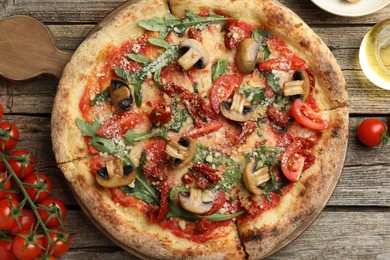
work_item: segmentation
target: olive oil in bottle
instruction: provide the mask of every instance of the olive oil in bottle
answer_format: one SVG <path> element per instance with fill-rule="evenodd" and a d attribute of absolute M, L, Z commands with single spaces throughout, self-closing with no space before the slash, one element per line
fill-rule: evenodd
<path fill-rule="evenodd" d="M 359 58 L 361 67 L 364 73 L 369 80 L 376 85 L 382 88 L 390 90 L 390 18 L 374 26 L 365 36 L 362 42 L 360 47 Z"/>

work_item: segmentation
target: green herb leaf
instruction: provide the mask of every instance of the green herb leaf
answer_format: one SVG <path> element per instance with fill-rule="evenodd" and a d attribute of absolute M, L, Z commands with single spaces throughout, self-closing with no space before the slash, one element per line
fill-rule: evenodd
<path fill-rule="evenodd" d="M 96 132 L 100 127 L 100 125 L 97 120 L 94 120 L 92 125 L 78 118 L 76 120 L 76 124 L 81 131 L 83 135 L 83 136 L 87 136 L 92 137 L 89 143 L 93 146 L 98 150 L 102 152 L 105 152 L 113 154 L 116 150 L 116 145 L 113 141 L 113 140 L 108 138 L 102 137 L 97 135 Z"/>
<path fill-rule="evenodd" d="M 100 125 L 98 121 L 96 120 L 94 120 L 92 124 L 93 125 L 89 124 L 81 119 L 77 118 L 76 120 L 76 124 L 77 126 L 81 131 L 83 135 L 83 136 L 87 136 L 92 137 L 96 136 L 96 132 L 100 127 Z"/>
<path fill-rule="evenodd" d="M 169 49 L 171 45 L 166 41 L 162 39 L 152 38 L 148 38 L 148 41 L 153 45 L 167 49 Z"/>
<path fill-rule="evenodd" d="M 133 54 L 128 54 L 124 55 L 126 56 L 132 60 L 143 64 L 145 65 L 151 61 L 149 58 L 141 54 L 135 54 L 131 53 Z"/>
<path fill-rule="evenodd" d="M 278 94 L 280 90 L 278 81 L 279 79 L 279 78 L 275 76 L 272 72 L 261 72 L 262 75 L 266 77 L 268 85 L 271 87 L 274 92 Z"/>
<path fill-rule="evenodd" d="M 93 106 L 98 105 L 96 104 L 104 103 L 110 100 L 110 87 L 107 87 L 104 91 L 100 93 L 92 100 L 91 99 L 90 105 Z"/>
<path fill-rule="evenodd" d="M 213 63 L 211 68 L 212 72 L 212 82 L 215 82 L 215 80 L 224 74 L 228 73 L 226 69 L 228 64 L 227 60 L 219 60 Z"/>
<path fill-rule="evenodd" d="M 264 99 L 264 93 L 266 89 L 265 88 L 255 87 L 241 86 L 237 91 L 238 93 L 243 94 L 245 95 L 247 99 L 251 100 L 251 105 L 253 108 L 257 108 L 261 103 Z"/>
<path fill-rule="evenodd" d="M 212 11 L 208 17 L 202 17 L 188 11 L 185 12 L 185 17 L 181 19 L 176 17 L 169 13 L 165 16 L 165 20 L 159 17 L 155 17 L 148 20 L 142 20 L 137 24 L 141 27 L 150 31 L 160 32 L 159 38 L 163 39 L 171 32 L 176 32 L 181 37 L 187 29 L 194 26 L 198 30 L 202 30 L 209 25 L 214 23 L 226 21 L 228 18 L 214 14 Z"/>
<path fill-rule="evenodd" d="M 172 111 L 173 109 L 172 117 L 171 121 L 167 127 L 170 130 L 175 132 L 179 132 L 182 126 L 187 119 L 190 115 L 187 109 L 179 109 L 178 106 L 178 102 L 180 102 L 176 99 L 175 99 L 172 104 Z"/>
<path fill-rule="evenodd" d="M 126 80 L 129 76 L 129 73 L 127 72 L 123 69 L 119 67 L 115 67 L 114 70 L 115 74 L 119 77 Z"/>
<path fill-rule="evenodd" d="M 135 134 L 134 131 L 134 129 L 129 129 L 126 133 L 124 137 L 126 146 L 127 145 L 133 145 L 134 142 L 139 141 L 145 140 L 149 139 L 153 137 L 162 137 L 166 139 L 168 138 L 167 130 L 164 126 L 163 128 L 159 128 L 156 130 L 150 130 L 146 132 L 142 133 Z"/>
<path fill-rule="evenodd" d="M 146 177 L 143 172 L 143 168 L 146 162 L 146 154 L 145 150 L 144 150 L 141 155 L 140 162 L 138 167 L 136 167 L 136 177 L 134 185 L 135 185 L 134 188 L 128 187 L 130 186 L 125 186 L 121 188 L 124 192 L 128 194 L 138 198 L 150 204 L 157 205 L 159 204 L 159 200 L 158 198 L 156 189 L 149 183 Z"/>
<path fill-rule="evenodd" d="M 271 53 L 269 46 L 265 43 L 264 38 L 272 38 L 273 36 L 268 32 L 264 30 L 259 28 L 256 28 L 252 30 L 252 35 L 251 37 L 258 40 L 260 42 L 260 46 L 259 50 L 262 51 L 264 51 L 264 60 L 267 60 L 269 57 Z"/>

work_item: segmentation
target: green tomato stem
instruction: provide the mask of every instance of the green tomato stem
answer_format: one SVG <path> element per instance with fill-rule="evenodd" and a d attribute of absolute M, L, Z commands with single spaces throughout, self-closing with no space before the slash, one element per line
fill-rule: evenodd
<path fill-rule="evenodd" d="M 39 214 L 38 210 L 36 205 L 30 197 L 27 192 L 23 185 L 23 183 L 16 174 L 11 167 L 6 159 L 7 158 L 9 157 L 4 154 L 4 153 L 0 152 L 0 158 L 5 165 L 9 174 L 10 174 L 23 194 L 25 198 L 29 204 L 35 216 L 45 235 L 48 239 L 49 244 L 52 246 L 53 242 L 49 234 L 49 231 Z"/>

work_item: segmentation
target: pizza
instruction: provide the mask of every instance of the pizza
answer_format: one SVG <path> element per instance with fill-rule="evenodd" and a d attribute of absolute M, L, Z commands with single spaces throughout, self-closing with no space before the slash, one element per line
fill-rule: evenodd
<path fill-rule="evenodd" d="M 52 143 L 58 165 L 69 182 L 82 207 L 103 232 L 125 249 L 141 258 L 257 259 L 266 257 L 295 237 L 317 216 L 327 202 L 339 178 L 345 157 L 348 129 L 348 101 L 345 80 L 332 53 L 315 33 L 292 11 L 272 0 L 199 0 L 142 0 L 123 8 L 107 24 L 91 35 L 81 44 L 64 70 L 54 102 L 52 117 Z"/>

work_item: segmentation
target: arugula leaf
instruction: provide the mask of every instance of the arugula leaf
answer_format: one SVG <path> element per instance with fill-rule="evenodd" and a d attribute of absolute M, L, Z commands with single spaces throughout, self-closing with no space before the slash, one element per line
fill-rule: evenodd
<path fill-rule="evenodd" d="M 162 39 L 152 38 L 148 38 L 149 43 L 151 43 L 153 45 L 167 49 L 170 48 L 171 45 L 166 41 Z"/>
<path fill-rule="evenodd" d="M 261 103 L 264 99 L 264 93 L 266 90 L 265 88 L 255 87 L 241 86 L 237 91 L 238 93 L 243 94 L 248 98 L 251 100 L 251 105 L 253 108 L 257 108 Z"/>
<path fill-rule="evenodd" d="M 92 125 L 78 118 L 76 120 L 76 124 L 81 131 L 83 135 L 84 136 L 88 136 L 93 138 L 88 142 L 98 150 L 102 152 L 105 152 L 113 154 L 117 149 L 116 150 L 116 145 L 113 140 L 108 138 L 102 137 L 97 135 L 96 132 L 100 127 L 100 125 L 96 119 L 93 121 Z"/>
<path fill-rule="evenodd" d="M 179 100 L 175 99 L 172 104 L 172 111 L 173 109 L 172 118 L 170 124 L 166 127 L 170 130 L 175 132 L 179 132 L 182 126 L 189 116 L 190 116 L 188 111 L 185 109 L 179 109 L 178 106 L 178 101 Z"/>
<path fill-rule="evenodd" d="M 149 58 L 141 54 L 137 54 L 131 53 L 132 54 L 128 54 L 124 55 L 126 56 L 132 60 L 136 61 L 137 62 L 141 63 L 145 65 L 151 61 Z"/>
<path fill-rule="evenodd" d="M 110 87 L 107 87 L 104 91 L 100 93 L 92 100 L 91 99 L 90 105 L 93 106 L 94 106 L 100 103 L 104 103 L 110 100 Z"/>
<path fill-rule="evenodd" d="M 268 71 L 266 72 L 261 72 L 261 75 L 265 76 L 267 80 L 268 85 L 270 86 L 275 93 L 279 93 L 279 84 L 278 82 L 279 78 L 275 76 L 272 72 L 268 72 Z"/>
<path fill-rule="evenodd" d="M 150 61 L 143 67 L 139 70 L 135 72 L 129 72 L 119 67 L 113 68 L 117 76 L 125 80 L 127 84 L 133 88 L 134 92 L 134 97 L 136 105 L 140 107 L 142 103 L 142 96 L 141 89 L 143 80 L 147 77 L 148 73 L 153 73 L 157 72 L 159 74 L 162 68 L 179 57 L 180 56 L 179 51 L 179 45 L 170 45 L 170 47 L 164 52 L 155 59 Z M 159 78 L 157 74 L 153 79 Z"/>
<path fill-rule="evenodd" d="M 163 39 L 171 32 L 176 32 L 181 37 L 187 29 L 191 27 L 195 27 L 198 31 L 202 30 L 211 24 L 227 20 L 228 18 L 223 17 L 210 12 L 210 15 L 207 17 L 202 17 L 188 11 L 185 12 L 185 17 L 181 19 L 176 17 L 169 13 L 165 16 L 165 20 L 159 17 L 154 17 L 148 20 L 142 20 L 137 24 L 143 28 L 150 31 L 160 32 L 159 38 Z"/>
<path fill-rule="evenodd" d="M 227 60 L 219 60 L 214 63 L 213 63 L 211 68 L 212 72 L 212 82 L 214 82 L 218 77 L 222 76 L 222 75 L 227 73 L 227 71 L 226 69 L 228 64 Z"/>
<path fill-rule="evenodd" d="M 143 168 L 146 162 L 146 154 L 145 150 L 144 150 L 141 155 L 139 166 L 135 169 L 136 173 L 136 177 L 134 185 L 134 189 L 128 186 L 124 186 L 121 188 L 124 192 L 128 194 L 136 197 L 150 204 L 157 205 L 159 204 L 159 200 L 158 198 L 156 189 L 149 183 L 146 177 L 143 172 Z"/>
<path fill-rule="evenodd" d="M 251 37 L 258 40 L 260 43 L 259 51 L 264 51 L 264 60 L 267 60 L 269 57 L 271 53 L 271 51 L 268 45 L 265 43 L 264 38 L 270 38 L 270 40 L 273 36 L 268 32 L 264 30 L 259 28 L 256 28 L 252 30 L 252 35 Z"/>
<path fill-rule="evenodd" d="M 167 130 L 164 126 L 164 128 L 161 128 L 156 131 L 150 130 L 146 132 L 142 133 L 135 134 L 134 131 L 134 129 L 129 129 L 126 133 L 124 137 L 126 146 L 127 145 L 131 145 L 130 146 L 136 141 L 146 140 L 153 137 L 158 137 L 158 136 L 162 137 L 166 139 L 168 138 Z"/>

